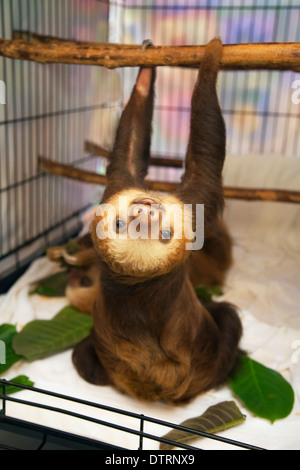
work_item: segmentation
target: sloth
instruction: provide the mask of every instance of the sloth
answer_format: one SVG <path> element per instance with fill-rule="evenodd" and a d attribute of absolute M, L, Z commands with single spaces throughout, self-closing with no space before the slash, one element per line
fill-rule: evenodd
<path fill-rule="evenodd" d="M 200 284 L 221 285 L 231 264 L 231 239 L 222 217 L 224 203 L 222 183 L 222 171 L 226 146 L 225 126 L 217 96 L 216 83 L 223 47 L 220 38 L 214 38 L 206 47 L 192 97 L 189 140 L 186 153 L 184 173 L 176 190 L 171 195 L 148 190 L 146 177 L 150 156 L 151 133 L 154 98 L 155 68 L 141 67 L 134 88 L 121 116 L 107 172 L 107 183 L 102 200 L 91 223 L 90 232 L 81 243 L 84 248 L 72 264 L 77 265 L 70 273 L 67 295 L 71 303 L 93 315 L 93 326 L 89 336 L 79 343 L 74 349 L 72 358 L 79 375 L 89 382 L 98 385 L 112 385 L 122 392 L 140 400 L 160 400 L 171 405 L 185 403 L 211 388 L 222 385 L 232 371 L 240 354 L 239 344 L 243 329 L 236 308 L 227 302 L 200 302 L 193 288 Z"/>

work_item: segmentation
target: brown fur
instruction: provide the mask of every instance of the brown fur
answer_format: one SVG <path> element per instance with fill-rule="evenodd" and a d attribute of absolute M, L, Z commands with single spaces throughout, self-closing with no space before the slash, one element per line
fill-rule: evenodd
<path fill-rule="evenodd" d="M 95 300 L 99 291 L 100 285 L 99 267 L 96 263 L 83 268 L 76 268 L 78 267 L 69 268 L 67 275 L 67 281 L 68 281 L 65 294 L 72 306 L 81 311 L 92 316 L 94 309 Z"/>
<path fill-rule="evenodd" d="M 100 219 L 96 217 L 91 229 L 93 245 L 98 257 L 96 263 L 100 281 L 93 313 L 94 325 L 90 336 L 74 349 L 73 360 L 80 375 L 90 382 L 101 385 L 112 384 L 123 392 L 143 400 L 162 400 L 171 404 L 186 402 L 202 392 L 223 383 L 233 367 L 238 354 L 238 345 L 241 334 L 241 324 L 234 307 L 223 302 L 203 306 L 196 296 L 193 286 L 202 283 L 210 284 L 221 283 L 231 262 L 231 240 L 221 218 L 223 199 L 221 175 L 225 153 L 225 128 L 216 93 L 216 81 L 223 45 L 218 38 L 208 44 L 206 53 L 201 65 L 192 100 L 191 125 L 186 161 L 186 170 L 181 183 L 174 196 L 182 204 L 205 204 L 205 242 L 202 250 L 186 252 L 180 239 L 178 245 L 173 241 L 166 243 L 156 239 L 154 247 L 161 255 L 153 270 L 149 261 L 152 248 L 143 262 L 139 263 L 143 250 L 134 253 L 134 240 L 99 240 L 96 234 L 96 226 Z M 146 175 L 149 156 L 155 70 L 142 68 L 130 99 L 121 117 L 111 161 L 107 172 L 108 182 L 102 202 L 112 202 L 127 190 L 141 192 L 146 199 L 154 196 L 145 189 L 144 180 Z M 120 258 L 120 248 L 123 241 L 130 251 L 130 256 Z M 146 252 L 153 240 L 139 240 L 139 244 Z M 162 204 L 167 203 L 162 195 L 153 195 L 161 199 Z"/>

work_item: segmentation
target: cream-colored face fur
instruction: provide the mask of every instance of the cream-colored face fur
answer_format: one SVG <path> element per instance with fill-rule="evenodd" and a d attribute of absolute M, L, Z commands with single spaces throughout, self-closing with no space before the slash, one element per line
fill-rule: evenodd
<path fill-rule="evenodd" d="M 100 255 L 116 273 L 134 277 L 147 278 L 166 273 L 186 259 L 189 253 L 186 249 L 186 242 L 193 239 L 191 212 L 176 197 L 152 192 L 131 189 L 120 192 L 98 207 L 94 220 L 91 226 L 92 236 L 95 246 Z"/>

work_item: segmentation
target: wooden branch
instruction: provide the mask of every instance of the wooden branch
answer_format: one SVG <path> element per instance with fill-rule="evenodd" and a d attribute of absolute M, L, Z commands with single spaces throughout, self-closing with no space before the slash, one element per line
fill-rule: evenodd
<path fill-rule="evenodd" d="M 150 160 L 150 165 L 153 166 L 164 167 L 183 168 L 183 160 L 179 158 L 169 158 L 155 157 L 151 157 Z M 107 150 L 103 148 L 96 144 L 89 141 L 85 141 L 85 145 L 84 147 L 86 152 L 109 159 L 110 157 L 110 151 Z"/>
<path fill-rule="evenodd" d="M 258 200 L 280 201 L 285 202 L 300 202 L 300 192 L 292 191 L 269 189 L 260 189 L 244 188 L 226 187 L 223 192 L 227 198 Z M 183 160 L 178 158 L 169 158 L 151 157 L 149 165 L 170 167 L 183 168 Z M 89 141 L 85 141 L 85 151 L 110 159 L 110 152 L 98 145 Z M 170 192 L 176 189 L 176 183 L 148 181 L 149 187 L 154 190 Z"/>
<path fill-rule="evenodd" d="M 99 65 L 109 68 L 143 66 L 175 66 L 198 67 L 202 59 L 206 46 L 196 46 L 192 45 L 180 46 L 149 46 L 144 52 L 140 45 L 113 44 L 80 42 L 48 37 L 43 41 L 41 35 L 32 35 L 18 32 L 20 39 L 8 40 L 0 39 L 0 56 L 43 63 L 63 63 L 87 65 Z M 254 69 L 272 69 L 300 71 L 300 43 L 256 43 L 252 44 L 245 44 L 225 45 L 221 62 L 221 69 L 227 70 Z M 33 40 L 25 42 L 24 37 Z"/>
<path fill-rule="evenodd" d="M 242 188 L 224 187 L 224 194 L 225 198 L 236 199 L 270 201 L 300 203 L 300 192 L 296 191 L 292 191 L 272 189 L 262 189 Z M 44 157 L 38 157 L 38 170 L 44 172 L 73 179 L 84 182 L 103 185 L 106 185 L 106 176 L 75 168 L 73 166 L 54 162 Z M 152 190 L 167 192 L 173 192 L 177 187 L 178 183 L 170 182 L 150 181 L 146 179 L 147 186 Z"/>
<path fill-rule="evenodd" d="M 243 188 L 229 187 L 225 187 L 224 190 L 224 196 L 227 198 L 234 199 L 257 200 L 266 201 L 281 202 L 300 203 L 300 191 L 283 190 L 273 189 Z"/>
<path fill-rule="evenodd" d="M 80 169 L 75 168 L 74 166 L 55 162 L 49 159 L 42 157 L 38 157 L 38 170 L 44 172 L 52 174 L 77 180 L 83 182 L 104 185 L 106 184 L 106 176 Z"/>
<path fill-rule="evenodd" d="M 85 152 L 90 153 L 94 155 L 100 156 L 105 158 L 109 158 L 110 156 L 110 151 L 105 149 L 97 144 L 94 143 L 90 141 L 85 141 L 84 144 L 84 148 Z"/>
<path fill-rule="evenodd" d="M 60 42 L 64 43 L 66 41 L 70 44 L 76 44 L 76 40 L 72 40 L 68 39 L 68 40 L 54 36 L 47 35 L 43 35 L 29 31 L 19 30 L 13 30 L 12 35 L 13 40 L 21 40 L 25 42 L 34 43 L 42 43 L 47 44 L 52 43 L 56 44 Z"/>

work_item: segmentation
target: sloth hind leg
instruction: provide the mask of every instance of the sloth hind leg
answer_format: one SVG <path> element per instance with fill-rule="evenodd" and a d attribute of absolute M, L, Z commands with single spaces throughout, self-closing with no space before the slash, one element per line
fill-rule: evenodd
<path fill-rule="evenodd" d="M 238 361 L 245 352 L 237 348 L 242 335 L 242 324 L 235 306 L 227 302 L 210 302 L 206 307 L 217 325 L 220 332 L 221 341 L 219 355 L 219 369 L 218 382 L 221 383 L 234 371 L 237 365 Z"/>
<path fill-rule="evenodd" d="M 99 360 L 95 352 L 91 336 L 89 336 L 83 340 L 75 346 L 72 357 L 73 363 L 78 372 L 80 376 L 88 382 L 97 385 L 111 385 L 112 383 L 105 370 Z"/>

